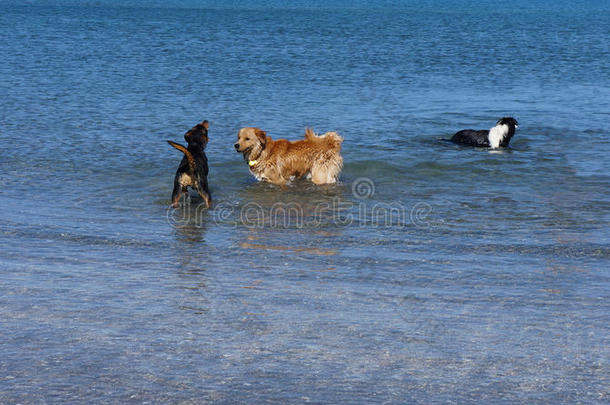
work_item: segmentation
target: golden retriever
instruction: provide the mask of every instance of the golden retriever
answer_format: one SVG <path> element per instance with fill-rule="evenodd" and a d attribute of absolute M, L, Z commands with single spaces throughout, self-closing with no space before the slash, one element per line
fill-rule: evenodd
<path fill-rule="evenodd" d="M 242 153 L 249 166 L 251 173 L 259 180 L 267 181 L 274 184 L 283 185 L 295 178 L 308 177 L 316 184 L 324 184 L 335 183 L 343 165 L 343 160 L 340 153 L 343 138 L 335 132 L 329 132 L 319 137 L 310 129 L 306 129 L 304 140 L 290 141 L 283 139 L 274 140 L 259 128 L 247 127 L 239 130 L 238 139 L 234 146 L 237 152 Z"/>

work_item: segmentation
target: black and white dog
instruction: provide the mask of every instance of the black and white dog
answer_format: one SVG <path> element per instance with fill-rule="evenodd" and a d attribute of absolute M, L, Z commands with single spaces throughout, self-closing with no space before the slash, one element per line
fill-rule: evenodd
<path fill-rule="evenodd" d="M 488 147 L 494 149 L 500 147 L 507 147 L 511 139 L 515 135 L 515 130 L 518 126 L 517 120 L 511 117 L 504 117 L 499 119 L 494 127 L 488 130 L 474 130 L 470 129 L 462 130 L 454 134 L 450 140 L 451 141 L 458 144 L 480 147 Z"/>

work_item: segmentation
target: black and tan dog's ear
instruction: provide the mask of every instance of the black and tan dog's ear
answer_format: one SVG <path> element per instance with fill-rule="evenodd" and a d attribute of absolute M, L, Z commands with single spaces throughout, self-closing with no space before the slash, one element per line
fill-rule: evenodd
<path fill-rule="evenodd" d="M 209 122 L 206 120 L 205 120 L 201 123 L 205 129 L 208 130 L 209 128 Z"/>

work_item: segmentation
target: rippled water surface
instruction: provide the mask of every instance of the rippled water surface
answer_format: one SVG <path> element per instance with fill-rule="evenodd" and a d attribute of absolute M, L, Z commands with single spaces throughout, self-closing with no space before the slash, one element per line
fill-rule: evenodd
<path fill-rule="evenodd" d="M 0 206 L 0 403 L 469 403 L 605 403 L 609 402 L 610 150 L 610 10 L 606 2 L 586 1 L 570 6 L 542 0 L 498 6 L 486 1 L 395 2 L 368 9 L 365 3 L 318 1 L 304 7 L 295 2 L 254 2 L 246 6 L 215 2 L 88 2 L 76 7 L 66 2 L 0 2 Z M 284 188 L 257 183 L 232 145 L 241 126 L 259 126 L 275 138 L 299 139 L 305 127 L 342 133 L 345 165 L 338 185 L 319 187 L 300 180 Z M 182 156 L 164 140 L 182 141 L 183 133 L 202 119 L 210 120 L 208 155 L 214 210 L 201 209 L 196 195 L 178 210 L 168 209 L 174 172 Z M 443 141 L 460 128 L 488 128 L 508 114 L 521 123 L 509 149 L 497 151 L 463 148 Z"/>

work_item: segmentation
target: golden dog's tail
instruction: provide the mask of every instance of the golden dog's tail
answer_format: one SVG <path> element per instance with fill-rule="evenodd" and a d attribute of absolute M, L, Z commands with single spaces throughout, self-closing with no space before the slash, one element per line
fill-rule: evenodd
<path fill-rule="evenodd" d="M 166 141 L 173 147 L 184 153 L 188 160 L 191 171 L 194 172 L 196 171 L 196 164 L 195 160 L 193 156 L 188 150 L 188 149 L 181 145 L 172 141 L 168 140 Z"/>
<path fill-rule="evenodd" d="M 320 142 L 321 141 L 329 143 L 332 149 L 340 149 L 343 138 L 336 132 L 328 132 L 323 135 L 319 136 L 315 134 L 315 132 L 310 128 L 305 129 L 305 139 L 307 140 Z"/>

